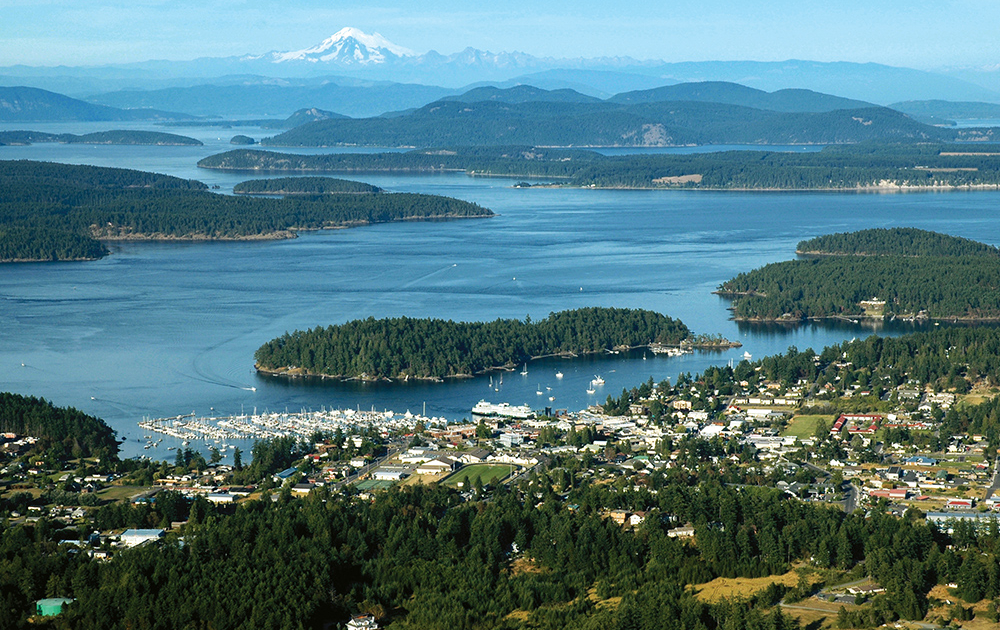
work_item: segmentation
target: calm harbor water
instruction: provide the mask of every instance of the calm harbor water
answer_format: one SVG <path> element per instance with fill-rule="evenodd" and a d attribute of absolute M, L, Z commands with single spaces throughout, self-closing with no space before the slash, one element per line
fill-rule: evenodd
<path fill-rule="evenodd" d="M 757 357 L 784 351 L 791 345 L 816 349 L 871 332 L 858 326 L 749 327 L 730 322 L 726 302 L 710 293 L 720 283 L 742 271 L 792 257 L 798 240 L 826 233 L 903 224 L 1000 244 L 1000 194 L 993 192 L 887 194 L 659 192 L 511 188 L 515 180 L 447 175 L 427 176 L 366 175 L 355 177 L 390 190 L 442 194 L 477 202 L 499 213 L 493 219 L 382 225 L 307 234 L 295 240 L 257 243 L 113 245 L 113 255 L 96 262 L 0 266 L 0 389 L 40 396 L 102 417 L 126 438 L 124 453 L 170 457 L 173 453 L 144 451 L 136 423 L 141 417 L 347 407 L 389 409 L 462 419 L 479 399 L 577 410 L 652 377 L 657 380 L 740 359 L 745 350 Z M 745 344 L 740 350 L 667 358 L 645 353 L 530 362 L 527 375 L 506 373 L 500 392 L 488 388 L 489 379 L 397 385 L 290 382 L 255 375 L 252 354 L 260 344 L 284 332 L 365 317 L 413 316 L 473 320 L 545 317 L 549 312 L 585 306 L 648 308 L 682 319 L 696 333 L 718 333 Z M 34 159 L 134 168 L 199 179 L 227 190 L 250 175 L 198 170 L 194 164 L 202 157 L 231 148 L 227 139 L 238 132 L 260 138 L 260 129 L 170 129 L 200 138 L 205 147 L 127 147 L 41 144 L 28 147 L 0 147 L 0 159 Z M 596 373 L 607 381 L 593 396 L 584 391 Z M 95 127 L 77 124 L 59 129 L 76 133 L 109 128 L 107 123 Z M 31 125 L 50 132 L 53 126 Z"/>

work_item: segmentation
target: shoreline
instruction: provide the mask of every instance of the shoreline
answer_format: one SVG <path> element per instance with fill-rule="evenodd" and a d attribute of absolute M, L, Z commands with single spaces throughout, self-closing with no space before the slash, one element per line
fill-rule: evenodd
<path fill-rule="evenodd" d="M 878 184 L 834 187 L 750 187 L 662 185 L 651 184 L 646 186 L 626 185 L 605 185 L 587 184 L 579 185 L 554 183 L 550 185 L 531 186 L 519 188 L 566 188 L 586 190 L 632 190 L 738 192 L 823 192 L 846 193 L 895 193 L 918 192 L 985 191 L 1000 190 L 1000 184 L 916 185 L 903 184 L 883 185 Z M 572 178 L 569 176 L 485 172 L 459 168 L 347 168 L 335 169 L 313 168 L 234 168 L 222 166 L 203 166 L 199 163 L 198 168 L 228 172 L 263 173 L 393 173 L 424 174 L 463 173 L 470 177 L 559 180 Z"/>
<path fill-rule="evenodd" d="M 92 238 L 104 242 L 239 242 L 282 240 L 298 238 L 298 233 L 346 229 L 373 225 L 404 222 L 436 221 L 460 219 L 483 219 L 495 217 L 496 213 L 491 212 L 473 215 L 457 214 L 443 214 L 419 216 L 405 216 L 383 221 L 349 221 L 317 227 L 290 227 L 285 230 L 255 234 L 232 236 L 211 236 L 207 234 L 170 235 L 161 233 L 143 234 L 129 234 L 112 236 L 93 234 Z"/>
<path fill-rule="evenodd" d="M 812 316 L 800 318 L 787 317 L 789 318 L 732 317 L 732 321 L 743 323 L 758 323 L 763 324 L 821 322 L 829 320 L 847 321 L 852 323 L 902 321 L 906 323 L 929 322 L 943 323 L 984 324 L 1000 323 L 1000 315 L 992 317 L 946 316 L 936 316 L 904 318 L 897 316 L 887 319 L 883 316 L 867 316 L 860 314 L 853 316 L 844 315 Z"/>

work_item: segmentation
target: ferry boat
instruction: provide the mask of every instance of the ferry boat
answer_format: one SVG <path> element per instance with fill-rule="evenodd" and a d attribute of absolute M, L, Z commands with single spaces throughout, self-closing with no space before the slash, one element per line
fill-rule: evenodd
<path fill-rule="evenodd" d="M 508 403 L 501 403 L 495 404 L 482 400 L 472 408 L 472 414 L 476 416 L 487 417 L 504 417 L 518 419 L 527 419 L 534 418 L 535 415 L 528 405 L 513 406 Z"/>

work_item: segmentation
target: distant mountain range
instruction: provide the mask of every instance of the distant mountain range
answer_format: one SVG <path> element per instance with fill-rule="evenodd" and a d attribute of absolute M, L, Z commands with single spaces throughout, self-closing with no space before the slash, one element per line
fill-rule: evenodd
<path fill-rule="evenodd" d="M 0 121 L 7 122 L 64 121 L 145 121 L 190 120 L 194 117 L 189 115 L 152 109 L 130 109 L 126 110 L 87 102 L 49 91 L 35 88 L 19 86 L 20 87 L 0 87 Z"/>
<path fill-rule="evenodd" d="M 687 83 L 619 94 L 607 99 L 610 103 L 631 104 L 677 101 L 709 102 L 744 106 L 758 109 L 782 112 L 823 112 L 874 107 L 873 103 L 820 93 L 803 89 L 784 89 L 773 92 L 769 92 L 730 82 L 714 81 Z"/>
<path fill-rule="evenodd" d="M 919 119 L 927 119 L 939 122 L 951 120 L 1000 120 L 1000 104 L 976 102 L 958 102 L 938 100 L 930 100 L 928 101 L 911 101 L 892 104 L 890 107 Z"/>
<path fill-rule="evenodd" d="M 718 144 L 831 144 L 873 141 L 940 141 L 993 139 L 989 132 L 944 129 L 924 124 L 914 117 L 937 120 L 933 112 L 1000 112 L 1000 104 L 951 103 L 903 103 L 914 112 L 912 116 L 866 102 L 800 89 L 788 89 L 768 92 L 729 82 L 698 82 L 625 92 L 603 99 L 566 88 L 547 90 L 527 85 L 504 88 L 483 85 L 458 94 L 439 95 L 443 88 L 395 84 L 346 87 L 330 83 L 315 92 L 304 86 L 298 98 L 315 105 L 283 118 L 255 119 L 254 125 L 290 130 L 260 142 L 276 146 L 327 146 L 348 145 L 429 147 L 521 145 L 544 146 L 672 146 Z M 119 109 L 85 102 L 35 88 L 0 88 L 0 120 L 157 120 L 165 124 L 230 125 L 233 119 L 199 119 L 154 109 Z M 174 106 L 181 104 L 205 114 L 215 100 L 241 100 L 259 108 L 271 94 L 276 109 L 290 87 L 259 84 L 220 87 L 213 93 L 198 95 L 196 88 L 181 88 L 136 94 L 166 96 Z M 335 100 L 346 107 L 350 95 L 355 109 L 366 98 L 370 111 L 396 103 L 423 103 L 377 116 L 349 118 L 331 109 L 316 107 L 314 101 Z"/>
<path fill-rule="evenodd" d="M 91 102 L 122 108 L 153 107 L 169 107 L 201 116 L 220 116 L 230 118 L 243 118 L 286 117 L 303 108 L 314 107 L 350 116 L 373 116 L 388 111 L 413 108 L 455 93 L 455 90 L 433 86 L 384 82 L 364 82 L 336 77 L 327 77 L 316 79 L 294 79 L 279 81 L 262 77 L 230 77 L 216 83 L 186 87 L 173 87 L 146 91 L 126 90 L 96 95 L 90 98 Z"/>
<path fill-rule="evenodd" d="M 33 86 L 86 98 L 95 103 L 120 107 L 146 106 L 209 115 L 285 116 L 302 107 L 320 107 L 350 115 L 373 115 L 374 103 L 383 103 L 379 112 L 418 106 L 439 98 L 486 84 L 504 88 L 526 83 L 546 90 L 569 89 L 603 99 L 615 94 L 682 83 L 710 81 L 734 82 L 769 93 L 793 87 L 879 104 L 918 100 L 982 101 L 1000 103 L 1000 71 L 957 72 L 950 75 L 870 63 L 826 62 L 791 60 L 777 62 L 725 61 L 667 63 L 659 60 L 638 60 L 627 57 L 559 59 L 514 52 L 496 53 L 469 48 L 447 56 L 434 51 L 416 55 L 381 36 L 346 27 L 319 44 L 299 50 L 249 54 L 223 58 L 205 58 L 188 61 L 153 61 L 96 67 L 35 68 L 22 66 L 0 68 L 0 84 Z M 306 97 L 327 99 L 310 101 Z"/>
<path fill-rule="evenodd" d="M 715 83 L 681 85 L 622 94 L 604 101 L 569 90 L 547 91 L 525 85 L 506 89 L 484 87 L 434 102 L 412 111 L 391 116 L 356 119 L 333 119 L 310 122 L 260 142 L 272 146 L 328 146 L 347 145 L 433 147 L 526 145 L 531 146 L 671 146 L 721 144 L 830 144 L 872 141 L 953 141 L 963 134 L 975 139 L 990 139 L 990 134 L 971 130 L 961 132 L 929 126 L 891 109 L 803 90 L 768 93 L 735 84 Z M 746 101 L 782 108 L 773 110 L 734 104 Z"/>

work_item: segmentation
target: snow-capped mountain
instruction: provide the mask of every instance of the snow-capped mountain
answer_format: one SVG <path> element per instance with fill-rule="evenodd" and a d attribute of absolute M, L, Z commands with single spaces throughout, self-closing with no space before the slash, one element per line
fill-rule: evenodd
<path fill-rule="evenodd" d="M 466 86 L 486 82 L 509 86 L 524 84 L 546 89 L 570 89 L 604 98 L 617 93 L 694 81 L 729 81 L 768 92 L 793 87 L 883 104 L 915 100 L 940 100 L 1000 103 L 1000 72 L 994 68 L 954 69 L 946 75 L 876 64 L 792 60 L 777 62 L 733 61 L 677 62 L 638 60 L 627 57 L 571 58 L 536 57 L 524 52 L 493 52 L 471 48 L 450 54 L 435 52 L 415 53 L 379 35 L 347 27 L 315 46 L 293 51 L 176 61 L 157 60 L 99 67 L 58 68 L 0 67 L 0 79 L 6 84 L 26 85 L 88 98 L 91 102 L 123 108 L 145 107 L 207 115 L 223 111 L 250 117 L 279 112 L 283 115 L 304 107 L 319 107 L 355 116 L 409 108 L 453 93 Z M 195 94 L 180 107 L 182 89 Z M 336 99 L 320 93 L 333 90 L 339 93 Z M 255 90 L 252 98 L 239 90 Z M 230 103 L 220 110 L 218 103 Z"/>
<path fill-rule="evenodd" d="M 380 64 L 408 57 L 414 57 L 415 53 L 391 42 L 378 33 L 369 34 L 351 27 L 345 27 L 319 44 L 302 50 L 285 52 L 273 52 L 264 57 L 275 63 L 283 63 L 301 61 L 316 63 L 328 63 L 348 65 L 359 65 Z"/>

